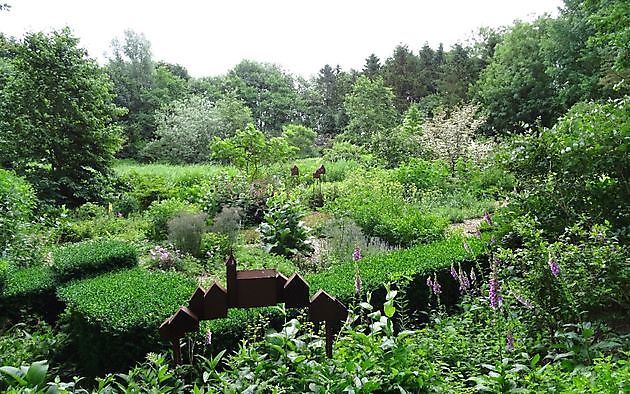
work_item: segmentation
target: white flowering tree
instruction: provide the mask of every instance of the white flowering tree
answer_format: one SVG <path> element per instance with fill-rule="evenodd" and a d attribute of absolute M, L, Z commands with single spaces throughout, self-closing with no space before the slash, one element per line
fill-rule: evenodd
<path fill-rule="evenodd" d="M 480 158 L 480 155 L 487 155 L 491 149 L 490 145 L 474 141 L 475 134 L 479 128 L 485 121 L 486 117 L 479 113 L 479 106 L 472 104 L 465 104 L 449 112 L 441 111 L 437 112 L 432 119 L 427 122 L 424 126 L 424 132 L 420 139 L 423 146 L 436 158 L 444 160 L 448 163 L 452 173 L 454 174 L 456 164 L 459 159 Z"/>
<path fill-rule="evenodd" d="M 157 131 L 158 140 L 152 142 L 145 148 L 144 153 L 148 158 L 175 163 L 197 163 L 208 161 L 210 154 L 210 145 L 214 137 L 226 138 L 233 136 L 236 130 L 245 128 L 248 123 L 252 122 L 251 110 L 238 100 L 228 97 L 212 102 L 204 97 L 194 95 L 183 99 L 173 101 L 156 113 Z"/>

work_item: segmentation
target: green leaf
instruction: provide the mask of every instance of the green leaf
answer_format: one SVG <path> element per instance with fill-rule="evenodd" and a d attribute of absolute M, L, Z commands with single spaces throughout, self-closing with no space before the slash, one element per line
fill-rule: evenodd
<path fill-rule="evenodd" d="M 395 314 L 396 310 L 396 309 L 393 305 L 389 304 L 385 304 L 384 307 L 384 312 L 386 316 L 390 318 Z"/>
<path fill-rule="evenodd" d="M 43 360 L 35 362 L 29 367 L 25 377 L 28 382 L 31 386 L 39 386 L 45 382 L 45 378 L 49 367 L 47 361 L 48 360 Z"/>

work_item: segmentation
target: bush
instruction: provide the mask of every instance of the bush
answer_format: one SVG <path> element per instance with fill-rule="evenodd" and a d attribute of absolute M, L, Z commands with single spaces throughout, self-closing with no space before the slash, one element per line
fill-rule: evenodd
<path fill-rule="evenodd" d="M 344 215 L 353 219 L 363 230 L 367 235 L 378 237 L 393 245 L 408 246 L 416 243 L 429 242 L 441 238 L 448 224 L 448 218 L 427 211 L 422 207 L 407 201 L 404 188 L 400 183 L 390 180 L 390 172 L 374 170 L 370 172 L 358 172 L 349 177 L 340 186 L 339 196 L 331 201 L 327 199 L 325 208 L 340 216 Z"/>
<path fill-rule="evenodd" d="M 126 217 L 130 214 L 136 212 L 140 211 L 140 203 L 139 199 L 135 196 L 131 194 L 127 193 L 123 193 L 114 201 L 113 208 L 114 212 L 115 212 Z"/>
<path fill-rule="evenodd" d="M 0 257 L 5 249 L 12 241 L 18 231 L 20 224 L 27 222 L 35 205 L 36 200 L 34 192 L 32 188 L 28 182 L 11 171 L 0 169 Z"/>
<path fill-rule="evenodd" d="M 421 190 L 436 188 L 444 188 L 448 182 L 449 172 L 447 164 L 440 160 L 431 161 L 420 159 L 412 159 L 399 167 L 395 172 L 395 179 L 403 185 L 412 185 Z"/>
<path fill-rule="evenodd" d="M 535 329 L 546 328 L 553 332 L 560 324 L 576 322 L 582 319 L 581 315 L 584 311 L 598 313 L 609 310 L 622 311 L 630 302 L 630 266 L 628 262 L 630 247 L 622 244 L 613 236 L 609 227 L 602 225 L 586 226 L 582 223 L 572 226 L 553 242 L 543 239 L 544 232 L 529 216 L 514 222 L 514 236 L 519 238 L 521 245 L 517 248 L 503 250 L 501 256 L 510 267 L 509 274 L 520 276 L 517 291 L 524 297 L 528 299 L 544 313 L 535 313 L 532 320 L 538 325 Z"/>
<path fill-rule="evenodd" d="M 162 201 L 154 201 L 149 207 L 144 216 L 149 220 L 150 224 L 148 235 L 153 241 L 162 241 L 166 239 L 168 234 L 168 221 L 183 212 L 187 212 L 191 213 L 196 211 L 195 207 L 191 204 L 177 199 L 170 199 Z"/>
<path fill-rule="evenodd" d="M 8 272 L 9 268 L 9 263 L 7 260 L 0 258 L 0 294 L 2 294 L 3 293 L 6 282 Z"/>
<path fill-rule="evenodd" d="M 197 257 L 201 257 L 200 248 L 201 240 L 203 235 L 207 229 L 207 214 L 203 213 L 194 214 L 183 212 L 168 221 L 168 239 L 176 248 L 183 252 Z"/>
<path fill-rule="evenodd" d="M 77 281 L 59 289 L 57 294 L 67 305 L 69 323 L 67 327 L 79 359 L 80 363 L 87 373 L 92 375 L 107 370 L 121 371 L 142 358 L 147 352 L 162 349 L 158 336 L 158 326 L 181 306 L 186 304 L 196 286 L 196 281 L 172 272 L 150 272 L 137 268 L 128 270 L 110 273 L 94 278 Z"/>
<path fill-rule="evenodd" d="M 54 264 L 52 269 L 55 277 L 61 283 L 70 280 L 94 275 L 100 273 L 117 269 L 131 267 L 137 264 L 138 255 L 135 247 L 125 242 L 114 240 L 98 240 L 83 242 L 62 247 L 53 252 L 53 258 Z"/>
<path fill-rule="evenodd" d="M 583 216 L 587 216 L 592 223 L 602 223 L 606 220 L 611 224 L 614 231 L 627 235 L 630 231 L 630 180 L 627 175 L 627 170 L 630 166 L 630 123 L 627 118 L 630 108 L 630 98 L 604 103 L 578 103 L 550 129 L 545 129 L 513 141 L 511 151 L 504 156 L 504 163 L 516 178 L 519 191 L 515 206 L 517 216 L 530 213 L 536 216 L 549 237 L 557 236 Z"/>
<path fill-rule="evenodd" d="M 232 243 L 227 235 L 215 232 L 208 232 L 202 235 L 200 246 L 200 253 L 205 256 L 213 263 L 219 263 L 225 260 L 225 259 L 229 254 L 232 249 Z"/>
<path fill-rule="evenodd" d="M 287 195 L 281 194 L 268 200 L 269 210 L 265 216 L 264 223 L 260 224 L 259 231 L 261 235 L 261 240 L 269 252 L 287 257 L 292 257 L 299 254 L 309 255 L 312 251 L 312 247 L 307 241 L 310 230 L 301 221 L 304 213 L 299 201 L 292 201 Z"/>
<path fill-rule="evenodd" d="M 0 315 L 12 319 L 22 320 L 26 317 L 32 316 L 34 313 L 42 316 L 50 321 L 56 320 L 58 313 L 63 309 L 54 294 L 57 283 L 50 268 L 46 266 L 34 266 L 29 268 L 15 269 L 10 268 L 6 272 L 6 280 L 4 289 L 0 296 Z"/>

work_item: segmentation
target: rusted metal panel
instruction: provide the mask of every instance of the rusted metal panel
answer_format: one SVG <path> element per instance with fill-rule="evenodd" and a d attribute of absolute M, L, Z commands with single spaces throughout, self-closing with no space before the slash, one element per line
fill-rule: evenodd
<path fill-rule="evenodd" d="M 340 302 L 322 290 L 319 290 L 312 298 L 309 307 L 309 313 L 311 321 L 331 321 L 346 320 L 348 313 L 347 308 Z"/>
<path fill-rule="evenodd" d="M 192 311 L 200 320 L 204 319 L 204 312 L 203 314 L 204 306 L 204 299 L 205 293 L 204 288 L 198 287 L 193 294 L 189 301 L 188 305 L 188 309 Z"/>
<path fill-rule="evenodd" d="M 246 280 L 257 279 L 270 278 L 274 278 L 279 274 L 274 270 L 263 269 L 259 270 L 247 270 L 237 271 L 237 280 Z"/>
<path fill-rule="evenodd" d="M 226 280 L 228 292 L 228 307 L 236 307 L 238 303 L 237 298 L 237 291 L 236 293 L 237 285 L 237 280 L 236 261 L 233 255 L 230 255 L 226 261 Z"/>
<path fill-rule="evenodd" d="M 227 317 L 228 309 L 228 293 L 221 285 L 215 282 L 213 284 L 204 295 L 203 302 L 203 319 L 214 319 Z"/>
<path fill-rule="evenodd" d="M 186 307 L 180 307 L 180 309 L 174 314 L 169 323 L 171 340 L 174 339 L 183 337 L 187 333 L 191 332 L 198 331 L 199 327 L 199 321 L 196 315 Z"/>
<path fill-rule="evenodd" d="M 236 291 L 237 293 L 237 307 L 243 308 L 269 306 L 277 304 L 277 292 L 276 277 L 266 276 L 261 277 L 254 277 L 246 279 L 238 279 Z M 232 293 L 232 289 L 228 288 L 228 294 Z"/>
<path fill-rule="evenodd" d="M 276 286 L 277 302 L 284 302 L 285 300 L 284 291 L 284 287 L 287 281 L 287 277 L 280 273 L 278 273 L 276 277 Z"/>
<path fill-rule="evenodd" d="M 309 293 L 310 289 L 308 284 L 300 274 L 294 273 L 287 281 L 284 287 L 284 298 L 285 306 L 289 308 L 300 308 L 309 306 Z"/>

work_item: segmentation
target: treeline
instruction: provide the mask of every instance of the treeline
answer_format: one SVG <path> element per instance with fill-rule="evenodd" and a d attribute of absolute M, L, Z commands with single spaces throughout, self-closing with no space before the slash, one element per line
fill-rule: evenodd
<path fill-rule="evenodd" d="M 303 156 L 315 153 L 313 146 L 330 145 L 330 141 L 355 144 L 393 166 L 427 148 L 414 143 L 435 115 L 444 120 L 461 109 L 484 122 L 478 130 L 487 137 L 497 138 L 538 126 L 550 126 L 576 102 L 626 96 L 629 88 L 629 3 L 619 0 L 567 0 L 558 18 L 543 16 L 531 23 L 517 22 L 507 29 L 481 29 L 475 39 L 465 44 L 457 44 L 448 50 L 422 45 L 416 48 L 400 45 L 385 60 L 369 54 L 362 70 L 346 70 L 327 64 L 310 81 L 292 75 L 276 65 L 244 60 L 222 76 L 192 78 L 184 67 L 154 60 L 148 40 L 143 35 L 128 30 L 122 38 L 113 40 L 108 62 L 102 67 L 89 58 L 68 29 L 49 34 L 31 33 L 20 39 L 0 36 L 0 165 L 27 176 L 44 199 L 74 204 L 94 197 L 107 177 L 107 166 L 114 157 L 177 163 L 207 162 L 212 157 L 211 146 L 253 126 L 246 142 L 263 138 L 286 138 Z"/>

